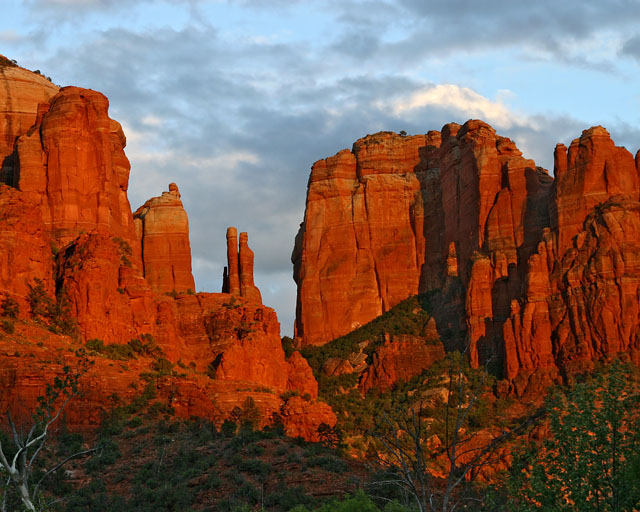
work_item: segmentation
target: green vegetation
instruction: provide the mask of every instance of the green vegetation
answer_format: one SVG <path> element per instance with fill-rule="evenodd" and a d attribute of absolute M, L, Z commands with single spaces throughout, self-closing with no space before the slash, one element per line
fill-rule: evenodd
<path fill-rule="evenodd" d="M 29 284 L 29 293 L 27 298 L 30 308 L 32 318 L 37 322 L 47 325 L 50 331 L 58 334 L 62 334 L 70 336 L 74 338 L 77 336 L 77 324 L 71 313 L 70 305 L 64 290 L 62 289 L 57 292 L 55 301 L 50 297 L 45 288 L 42 280 L 35 278 L 33 284 Z"/>
<path fill-rule="evenodd" d="M 149 334 L 143 334 L 140 338 L 132 339 L 126 344 L 105 344 L 104 340 L 96 339 L 88 340 L 85 345 L 86 350 L 95 355 L 99 355 L 114 360 L 126 361 L 140 356 L 155 357 L 158 361 L 162 359 L 164 355 L 161 349 L 156 345 L 154 337 Z M 167 363 L 154 363 L 154 365 L 164 368 Z M 162 371 L 154 367 L 154 371 Z"/>
<path fill-rule="evenodd" d="M 17 61 L 13 59 L 9 59 L 1 55 L 0 56 L 0 69 L 7 67 L 16 67 L 18 66 Z"/>
<path fill-rule="evenodd" d="M 0 306 L 0 327 L 5 333 L 10 334 L 14 333 L 15 329 L 15 321 L 18 317 L 19 313 L 19 304 L 13 298 L 6 294 Z"/>
<path fill-rule="evenodd" d="M 24 510 L 36 512 L 45 508 L 45 499 L 41 492 L 42 485 L 50 475 L 55 475 L 69 461 L 82 455 L 92 453 L 94 449 L 75 450 L 74 438 L 63 429 L 62 433 L 67 441 L 71 440 L 71 449 L 67 446 L 66 450 L 51 450 L 49 442 L 54 426 L 62 416 L 66 406 L 79 392 L 78 382 L 91 363 L 82 353 L 78 351 L 79 363 L 75 369 L 65 365 L 62 374 L 46 385 L 45 393 L 37 398 L 38 405 L 32 413 L 30 419 L 21 418 L 17 421 L 9 412 L 5 413 L 10 433 L 10 440 L 0 431 L 0 470 L 3 474 L 0 484 L 0 502 L 1 510 Z"/>
<path fill-rule="evenodd" d="M 113 237 L 112 239 L 118 246 L 118 252 L 120 257 L 120 261 L 121 265 L 128 267 L 132 266 L 130 259 L 132 255 L 132 249 L 127 241 L 119 237 Z"/>
<path fill-rule="evenodd" d="M 401 505 L 396 501 L 389 502 L 383 507 L 378 506 L 373 500 L 362 491 L 356 493 L 341 500 L 335 500 L 319 507 L 310 509 L 302 505 L 293 508 L 290 512 L 409 512 L 412 510 Z"/>
<path fill-rule="evenodd" d="M 366 341 L 370 343 L 363 350 L 369 357 L 375 349 L 384 343 L 384 334 L 397 335 L 405 334 L 419 336 L 425 336 L 427 332 L 427 325 L 431 317 L 430 313 L 434 308 L 431 301 L 438 297 L 438 290 L 406 299 L 385 313 L 363 326 L 346 335 L 336 339 L 324 345 L 316 347 L 308 347 L 302 350 L 302 354 L 307 360 L 317 376 L 319 376 L 321 368 L 325 361 L 333 357 L 346 358 L 350 353 L 359 351 L 359 344 Z M 430 339 L 426 338 L 424 343 L 438 343 L 438 339 Z"/>
<path fill-rule="evenodd" d="M 255 430 L 248 420 L 238 424 L 227 420 L 221 429 L 204 419 L 177 420 L 166 414 L 159 418 L 150 413 L 156 398 L 149 385 L 139 403 L 115 407 L 105 420 L 100 433 L 102 451 L 75 463 L 73 471 L 88 475 L 88 482 L 74 488 L 62 473 L 46 488 L 51 501 L 50 511 L 166 511 L 188 512 L 193 510 L 222 511 L 253 510 L 288 511 L 299 505 L 315 510 L 326 500 L 313 497 L 311 488 L 300 485 L 300 477 L 332 491 L 337 496 L 356 490 L 356 482 L 345 475 L 349 467 L 333 449 L 322 445 L 286 438 L 279 427 Z M 66 445 L 79 442 L 78 437 L 59 437 L 56 449 L 64 451 Z"/>
<path fill-rule="evenodd" d="M 638 413 L 640 401 L 639 371 L 619 362 L 615 363 L 569 388 L 559 386 L 546 400 L 551 435 L 539 446 L 526 446 L 514 462 L 504 487 L 494 495 L 492 506 L 496 510 L 527 512 L 547 510 L 585 512 L 590 511 L 617 512 L 637 510 L 640 500 L 640 417 Z"/>

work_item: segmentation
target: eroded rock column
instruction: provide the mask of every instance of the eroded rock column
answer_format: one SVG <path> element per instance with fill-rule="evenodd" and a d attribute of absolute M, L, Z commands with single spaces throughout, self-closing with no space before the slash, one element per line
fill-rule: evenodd
<path fill-rule="evenodd" d="M 253 274 L 254 264 L 254 254 L 248 245 L 248 234 L 245 232 L 240 233 L 239 248 L 239 261 L 240 283 L 240 292 L 242 296 L 255 301 L 261 302 L 261 295 L 259 289 L 255 286 Z"/>
<path fill-rule="evenodd" d="M 227 272 L 227 293 L 234 295 L 240 295 L 240 281 L 239 274 L 238 253 L 237 230 L 235 227 L 229 227 L 226 234 L 227 242 L 227 259 L 228 263 Z"/>
<path fill-rule="evenodd" d="M 229 227 L 227 230 L 227 250 L 228 266 L 224 268 L 222 292 L 231 294 L 241 296 L 253 301 L 262 302 L 261 297 L 261 293 L 254 283 L 253 271 L 254 265 L 254 254 L 248 245 L 248 234 L 245 232 L 240 233 L 239 246 L 238 250 L 238 242 L 237 231 L 235 227 Z"/>

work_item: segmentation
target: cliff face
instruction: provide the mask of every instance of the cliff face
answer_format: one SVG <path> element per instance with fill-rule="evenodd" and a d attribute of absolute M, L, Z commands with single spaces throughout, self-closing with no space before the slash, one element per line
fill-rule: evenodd
<path fill-rule="evenodd" d="M 58 92 L 59 88 L 50 82 L 46 78 L 15 65 L 5 57 L 0 54 L 0 81 L 2 85 L 0 89 L 0 140 L 0 181 L 12 185 L 16 161 L 15 146 L 15 141 L 17 137 L 27 132 L 35 123 L 39 103 L 45 103 Z"/>
<path fill-rule="evenodd" d="M 5 155 L 2 180 L 12 186 L 0 184 L 0 300 L 7 296 L 19 302 L 21 319 L 16 322 L 15 333 L 1 333 L 0 374 L 0 405 L 14 409 L 33 408 L 46 385 L 62 372 L 64 365 L 77 366 L 79 360 L 72 353 L 93 338 L 110 345 L 125 345 L 133 339 L 156 340 L 158 353 L 133 355 L 124 363 L 116 365 L 100 352 L 89 352 L 96 364 L 85 380 L 83 398 L 79 399 L 69 417 L 70 426 L 97 426 L 114 393 L 126 401 L 136 395 L 142 373 L 153 372 L 158 354 L 181 367 L 153 380 L 159 398 L 175 409 L 178 417 L 203 416 L 220 422 L 251 397 L 259 409 L 262 425 L 281 417 L 287 433 L 316 439 L 319 423 L 335 424 L 336 419 L 330 407 L 317 402 L 317 384 L 306 361 L 297 353 L 287 360 L 282 349 L 276 312 L 261 303 L 260 293 L 253 281 L 253 252 L 248 248 L 246 232 L 241 234 L 239 247 L 235 246 L 237 293 L 194 293 L 187 217 L 175 183 L 161 196 L 150 199 L 133 216 L 127 196 L 130 165 L 124 151 L 126 141 L 120 125 L 108 116 L 108 99 L 98 92 L 72 87 L 58 88 L 29 71 L 11 66 L 7 72 L 0 59 L 0 100 L 8 111 L 0 113 L 0 155 Z M 58 336 L 32 321 L 28 293 L 40 281 L 48 302 L 59 306 L 44 315 L 67 315 L 64 325 L 76 325 L 77 337 Z M 290 390 L 306 397 L 302 402 L 280 396 Z M 63 354 L 52 359 L 51 353 Z"/>
<path fill-rule="evenodd" d="M 127 194 L 130 165 L 124 151 L 126 140 L 119 123 L 108 117 L 108 99 L 98 92 L 74 87 L 64 87 L 47 103 L 40 104 L 35 125 L 17 140 L 18 167 L 14 176 L 14 185 L 40 205 L 42 219 L 58 245 L 66 245 L 81 233 L 93 230 L 119 237 L 126 241 L 134 251 L 132 257 L 135 266 L 140 267 L 140 253 Z"/>
<path fill-rule="evenodd" d="M 425 204 L 424 193 L 434 172 L 421 157 L 436 143 L 427 136 L 403 137 L 390 133 L 381 133 L 355 142 L 352 152 L 345 150 L 330 158 L 315 163 L 310 177 L 305 218 L 297 237 L 293 255 L 294 277 L 298 285 L 296 336 L 301 337 L 305 344 L 321 344 L 348 332 L 369 321 L 418 290 L 425 261 L 426 232 L 430 227 L 425 221 L 425 208 L 428 212 L 431 204 Z"/>
<path fill-rule="evenodd" d="M 384 132 L 358 140 L 351 149 L 315 163 L 310 176 L 305 217 L 293 249 L 294 277 L 298 285 L 296 333 L 303 344 L 322 344 L 373 319 L 406 297 L 431 290 L 464 305 L 466 334 L 457 344 L 470 343 L 470 359 L 475 366 L 491 360 L 501 363 L 509 388 L 521 393 L 557 379 L 560 374 L 622 350 L 636 358 L 639 295 L 636 282 L 640 277 L 636 264 L 638 168 L 630 152 L 616 147 L 603 127 L 589 129 L 567 149 L 561 146 L 556 149 L 556 180 L 521 154 L 514 144 L 481 121 L 470 121 L 463 125 L 447 124 L 441 131 L 408 138 Z"/>
<path fill-rule="evenodd" d="M 175 183 L 170 183 L 168 192 L 163 192 L 161 196 L 150 199 L 133 214 L 136 233 L 142 248 L 143 271 L 145 279 L 157 293 L 195 291 L 195 284 L 191 270 L 191 256 L 188 219 L 182 204 L 178 187 Z"/>

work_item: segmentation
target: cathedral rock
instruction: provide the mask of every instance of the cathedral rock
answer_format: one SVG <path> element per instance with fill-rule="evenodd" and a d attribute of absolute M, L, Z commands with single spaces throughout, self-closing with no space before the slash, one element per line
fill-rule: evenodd
<path fill-rule="evenodd" d="M 113 405 L 111 396 L 127 401 L 140 394 L 141 376 L 153 370 L 159 356 L 173 369 L 152 382 L 159 400 L 168 403 L 180 417 L 201 416 L 220 423 L 250 398 L 260 411 L 260 423 L 265 426 L 278 417 L 288 434 L 317 440 L 319 424 L 335 425 L 336 417 L 329 406 L 316 400 L 318 385 L 307 362 L 296 352 L 287 358 L 281 345 L 280 327 L 275 311 L 264 305 L 253 279 L 254 256 L 243 232 L 233 248 L 230 263 L 235 262 L 234 290 L 227 293 L 196 293 L 192 274 L 188 221 L 177 185 L 170 183 L 168 191 L 147 201 L 133 215 L 127 195 L 130 165 L 124 151 L 126 139 L 120 124 L 108 116 L 108 99 L 99 92 L 75 87 L 60 87 L 0 56 L 0 283 L 0 302 L 8 298 L 18 304 L 20 316 L 11 335 L 2 334 L 0 357 L 0 409 L 7 410 L 33 409 L 49 383 L 64 373 L 63 367 L 79 365 L 76 351 L 93 339 L 92 346 L 152 343 L 153 353 L 132 353 L 126 364 L 116 364 L 101 352 L 90 349 L 87 354 L 95 363 L 81 384 L 82 394 L 67 411 L 69 427 L 95 428 L 101 421 L 102 413 Z M 35 289 L 39 299 L 57 307 L 39 318 L 30 302 Z M 53 323 L 53 316 L 65 322 L 63 329 Z"/>
<path fill-rule="evenodd" d="M 521 154 L 513 142 L 482 121 L 471 120 L 461 126 L 453 123 L 424 135 L 402 136 L 386 131 L 359 139 L 351 148 L 314 164 L 309 179 L 305 217 L 298 233 L 292 257 L 298 293 L 295 333 L 303 345 L 321 345 L 366 323 L 411 295 L 430 291 L 459 304 L 463 323 L 458 348 L 468 345 L 471 362 L 477 366 L 489 360 L 497 361 L 509 390 L 518 394 L 536 390 L 570 372 L 588 369 L 595 361 L 623 351 L 640 364 L 640 211 L 638 178 L 640 158 L 615 145 L 603 127 L 588 129 L 567 148 L 561 145 L 556 148 L 554 177 Z"/>

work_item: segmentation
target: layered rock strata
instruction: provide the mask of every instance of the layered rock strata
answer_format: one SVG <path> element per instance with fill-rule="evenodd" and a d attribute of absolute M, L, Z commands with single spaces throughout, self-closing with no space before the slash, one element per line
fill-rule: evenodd
<path fill-rule="evenodd" d="M 523 156 L 512 142 L 481 121 L 469 121 L 462 126 L 451 123 L 438 132 L 409 137 L 384 132 L 358 140 L 351 149 L 315 163 L 310 176 L 305 217 L 298 234 L 292 258 L 298 290 L 296 333 L 302 344 L 323 344 L 362 325 L 408 296 L 431 290 L 442 295 L 440 302 L 463 304 L 465 328 L 458 345 L 466 345 L 473 365 L 488 364 L 501 369 L 509 388 L 519 393 L 540 388 L 569 372 L 590 366 L 592 361 L 623 351 L 636 359 L 639 303 L 635 249 L 638 190 L 638 158 L 614 144 L 603 127 L 590 128 L 567 149 L 560 144 L 556 150 L 554 178 Z M 439 317 L 439 331 L 445 328 Z"/>
<path fill-rule="evenodd" d="M 179 189 L 175 183 L 170 183 L 168 192 L 163 192 L 161 196 L 152 198 L 147 201 L 133 213 L 135 230 L 142 249 L 143 275 L 154 291 L 158 293 L 195 291 L 195 285 L 192 273 L 188 218 L 183 206 Z"/>
<path fill-rule="evenodd" d="M 38 105 L 46 103 L 58 92 L 59 88 L 43 76 L 31 72 L 16 65 L 4 56 L 0 55 L 0 81 L 4 86 L 0 88 L 0 181 L 10 185 L 14 185 L 14 176 L 16 163 L 15 142 L 18 137 L 24 134 L 34 125 L 38 111 Z"/>

